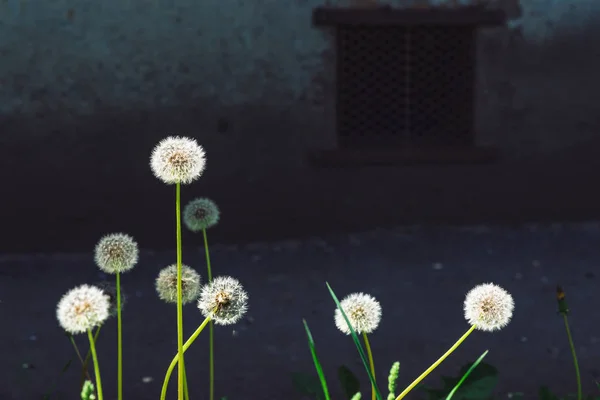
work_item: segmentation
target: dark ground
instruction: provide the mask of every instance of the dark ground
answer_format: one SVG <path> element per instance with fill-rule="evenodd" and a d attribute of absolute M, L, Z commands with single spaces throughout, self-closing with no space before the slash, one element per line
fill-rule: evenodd
<path fill-rule="evenodd" d="M 437 385 L 441 375 L 457 373 L 459 367 L 490 349 L 486 361 L 499 368 L 498 398 L 505 398 L 509 392 L 524 392 L 527 399 L 535 399 L 538 386 L 547 384 L 560 394 L 575 392 L 575 379 L 562 318 L 556 314 L 555 286 L 559 283 L 565 287 L 572 312 L 570 319 L 579 357 L 585 392 L 593 393 L 593 377 L 600 365 L 600 297 L 597 293 L 600 256 L 600 224 L 529 226 L 519 230 L 504 228 L 405 228 L 290 242 L 237 246 L 214 246 L 211 253 L 215 275 L 229 274 L 240 279 L 250 294 L 248 318 L 233 327 L 216 327 L 216 362 L 217 394 L 232 399 L 297 399 L 289 379 L 292 371 L 314 372 L 301 320 L 305 318 L 310 326 L 335 399 L 340 399 L 334 371 L 341 362 L 360 372 L 360 362 L 351 339 L 337 331 L 333 322 L 334 305 L 324 283 L 328 281 L 340 297 L 359 290 L 376 296 L 383 306 L 383 322 L 371 338 L 378 376 L 382 381 L 393 361 L 401 361 L 399 387 L 404 387 L 468 329 L 461 310 L 465 293 L 476 284 L 492 281 L 512 292 L 516 305 L 514 319 L 505 329 L 495 333 L 474 332 L 460 348 L 425 381 Z M 55 319 L 55 305 L 64 292 L 80 283 L 94 283 L 101 279 L 90 254 L 70 254 L 6 256 L 0 260 L 0 310 L 3 327 L 0 339 L 2 360 L 0 399 L 40 399 L 59 375 L 61 367 L 75 354 Z M 130 298 L 124 312 L 125 395 L 127 399 L 158 399 L 165 370 L 176 349 L 175 306 L 161 303 L 154 292 L 153 281 L 161 267 L 175 261 L 174 252 L 143 252 L 138 266 L 121 280 Z M 106 400 L 116 399 L 116 320 L 111 320 L 104 329 L 98 345 Z M 207 335 L 202 335 L 186 354 L 192 399 L 207 399 Z M 54 399 L 77 399 L 78 370 L 77 363 L 58 381 Z M 203 272 L 205 267 L 201 249 L 189 244 L 184 249 L 184 261 Z M 188 336 L 203 319 L 192 304 L 183 311 Z M 78 336 L 78 342 L 86 352 L 85 336 Z M 23 363 L 33 364 L 34 369 L 22 370 Z M 173 385 L 168 398 L 176 398 Z M 363 390 L 363 398 L 370 398 L 369 390 Z M 407 399 L 422 397 L 415 392 Z M 363 388 L 367 378 L 362 372 Z"/>

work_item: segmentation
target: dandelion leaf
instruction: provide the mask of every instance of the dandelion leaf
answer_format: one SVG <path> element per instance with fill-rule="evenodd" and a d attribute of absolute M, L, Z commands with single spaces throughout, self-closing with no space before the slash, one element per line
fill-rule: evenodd
<path fill-rule="evenodd" d="M 319 379 L 312 375 L 307 374 L 300 372 L 293 372 L 292 375 L 292 379 L 293 385 L 298 393 L 309 397 L 315 400 L 324 400 L 324 396 L 322 387 Z"/>
<path fill-rule="evenodd" d="M 348 367 L 343 365 L 338 368 L 338 377 L 346 398 L 350 399 L 354 398 L 354 395 L 360 391 L 360 384 L 358 379 Z"/>
<path fill-rule="evenodd" d="M 465 380 L 453 396 L 451 400 L 488 400 L 492 398 L 492 394 L 497 383 L 498 370 L 490 364 L 480 363 Z M 442 388 L 438 389 L 434 389 L 426 386 L 421 386 L 421 389 L 428 393 L 428 400 L 445 400 L 448 395 L 458 383 L 462 377 L 469 369 L 473 363 L 470 363 L 462 367 L 457 377 L 442 377 Z"/>

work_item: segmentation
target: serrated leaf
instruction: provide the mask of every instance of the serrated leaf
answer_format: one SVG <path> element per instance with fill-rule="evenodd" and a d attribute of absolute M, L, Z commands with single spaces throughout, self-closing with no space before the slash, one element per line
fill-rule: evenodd
<path fill-rule="evenodd" d="M 358 379 L 348 367 L 341 365 L 338 369 L 338 378 L 345 394 L 348 399 L 352 399 L 356 393 L 360 392 L 360 383 Z"/>

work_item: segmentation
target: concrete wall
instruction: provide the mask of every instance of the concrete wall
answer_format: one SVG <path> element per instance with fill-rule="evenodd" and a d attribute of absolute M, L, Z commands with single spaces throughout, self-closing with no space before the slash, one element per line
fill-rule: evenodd
<path fill-rule="evenodd" d="M 311 27 L 311 9 L 323 3 L 318 0 L 200 0 L 122 0 L 118 1 L 64 0 L 0 0 L 0 180 L 4 183 L 0 215 L 7 240 L 0 244 L 0 251 L 92 246 L 97 236 L 108 230 L 149 231 L 138 224 L 145 223 L 170 230 L 147 239 L 148 247 L 171 236 L 172 213 L 164 209 L 172 199 L 172 191 L 159 184 L 149 173 L 148 156 L 155 143 L 168 134 L 195 136 L 208 152 L 208 169 L 203 179 L 183 194 L 213 196 L 231 216 L 221 226 L 223 239 L 249 238 L 276 231 L 311 232 L 322 224 L 330 229 L 412 220 L 460 220 L 460 212 L 471 203 L 482 205 L 481 216 L 498 215 L 496 189 L 531 197 L 528 204 L 504 202 L 504 215 L 517 217 L 525 210 L 540 210 L 539 203 L 557 183 L 539 176 L 548 166 L 531 167 L 532 180 L 549 185 L 533 192 L 527 180 L 517 185 L 512 179 L 516 174 L 502 165 L 476 170 L 400 168 L 353 171 L 315 171 L 306 164 L 306 149 L 334 146 L 332 103 L 333 52 L 330 33 Z M 479 143 L 498 145 L 509 159 L 547 159 L 578 143 L 588 149 L 587 141 L 597 138 L 600 56 L 597 49 L 600 3 L 592 0 L 503 0 L 495 2 L 512 16 L 509 27 L 481 33 L 478 108 Z M 547 211 L 550 216 L 562 208 L 594 215 L 593 199 L 588 196 L 589 205 L 560 203 Z M 456 197 L 467 188 L 480 191 L 467 197 Z M 555 171 L 565 171 L 554 160 Z M 442 203 L 423 202 L 433 197 Z"/>

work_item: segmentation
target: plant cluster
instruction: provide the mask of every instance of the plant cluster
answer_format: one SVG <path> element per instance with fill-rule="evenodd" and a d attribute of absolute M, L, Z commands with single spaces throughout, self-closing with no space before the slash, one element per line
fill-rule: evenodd
<path fill-rule="evenodd" d="M 167 185 L 175 185 L 176 249 L 176 261 L 159 272 L 155 282 L 157 295 L 162 300 L 176 305 L 177 349 L 167 369 L 160 396 L 161 400 L 166 400 L 167 387 L 174 369 L 177 368 L 177 400 L 189 400 L 184 354 L 207 325 L 209 333 L 209 399 L 214 400 L 214 325 L 228 325 L 237 323 L 248 310 L 248 294 L 238 280 L 229 276 L 212 276 L 207 230 L 219 222 L 220 210 L 212 200 L 205 198 L 194 199 L 181 210 L 181 186 L 192 183 L 200 177 L 205 169 L 206 160 L 204 150 L 194 139 L 182 137 L 167 137 L 154 148 L 150 158 L 150 166 L 154 175 Z M 82 367 L 80 393 L 82 400 L 103 399 L 101 372 L 96 344 L 102 325 L 112 316 L 117 317 L 117 398 L 123 400 L 123 372 L 122 315 L 125 298 L 121 286 L 121 275 L 132 270 L 138 262 L 139 254 L 138 245 L 132 236 L 122 233 L 113 233 L 101 237 L 95 248 L 94 259 L 99 269 L 115 276 L 115 284 L 104 282 L 97 285 L 82 284 L 66 292 L 58 302 L 56 313 L 59 325 L 64 329 L 72 343 Z M 436 361 L 396 396 L 400 362 L 394 362 L 388 375 L 386 400 L 403 400 L 415 387 L 425 390 L 430 400 L 447 399 L 491 400 L 497 372 L 491 365 L 482 362 L 487 350 L 474 362 L 463 367 L 458 378 L 443 378 L 444 388 L 434 389 L 423 386 L 421 382 L 465 341 L 475 330 L 494 332 L 504 328 L 511 320 L 514 309 L 513 297 L 505 290 L 492 282 L 475 286 L 466 294 L 463 311 L 470 328 Z M 363 364 L 370 383 L 372 400 L 384 400 L 376 380 L 375 365 L 369 337 L 378 327 L 382 317 L 382 306 L 373 296 L 363 293 L 352 293 L 340 301 L 328 283 L 327 287 L 336 307 L 333 313 L 333 322 L 342 333 L 352 337 Z M 318 376 L 295 373 L 292 382 L 300 392 L 320 400 L 330 400 L 329 390 L 308 324 L 303 320 L 310 350 Z M 202 232 L 207 266 L 207 281 L 203 285 L 200 274 L 193 268 L 182 263 L 182 215 L 185 226 L 192 232 Z M 182 306 L 194 302 L 205 319 L 191 336 L 184 342 Z M 359 400 L 362 396 L 358 379 L 346 366 L 338 368 L 338 377 L 348 399 Z M 567 319 L 568 310 L 563 290 L 559 288 L 558 293 L 559 314 L 563 315 L 576 370 L 578 394 L 578 400 L 583 400 L 578 364 Z M 81 356 L 73 335 L 87 334 L 89 350 L 85 358 Z M 540 390 L 540 400 L 559 400 L 546 387 Z M 87 373 L 90 357 L 93 364 L 94 379 Z"/>
<path fill-rule="evenodd" d="M 167 266 L 159 272 L 155 282 L 157 296 L 165 302 L 176 304 L 177 336 L 177 351 L 167 369 L 160 396 L 161 400 L 166 398 L 168 384 L 173 371 L 177 368 L 178 400 L 190 400 L 185 371 L 184 353 L 207 326 L 209 331 L 209 368 L 210 373 L 209 398 L 214 400 L 214 325 L 228 325 L 237 323 L 248 310 L 248 294 L 238 280 L 229 276 L 218 276 L 213 278 L 208 247 L 207 230 L 218 223 L 221 212 L 214 202 L 207 198 L 197 198 L 190 201 L 181 212 L 181 186 L 192 183 L 202 175 L 206 162 L 204 149 L 192 138 L 170 136 L 159 142 L 151 154 L 150 165 L 153 174 L 166 185 L 175 185 L 176 231 L 176 262 Z M 123 374 L 122 313 L 125 298 L 121 288 L 121 275 L 132 270 L 138 262 L 139 255 L 138 244 L 131 236 L 123 233 L 112 233 L 102 237 L 96 245 L 94 259 L 99 269 L 115 276 L 115 284 L 106 282 L 96 285 L 84 284 L 73 288 L 64 294 L 58 303 L 56 313 L 59 324 L 66 332 L 82 365 L 81 396 L 83 400 L 97 399 L 103 400 L 104 396 L 96 343 L 102 326 L 110 316 L 117 316 L 117 398 L 123 400 Z M 185 225 L 191 232 L 202 232 L 207 266 L 207 282 L 203 285 L 200 274 L 193 268 L 182 263 L 182 245 L 181 241 L 182 217 Z M 196 301 L 197 307 L 205 319 L 187 341 L 183 340 L 183 323 L 182 306 Z M 87 333 L 90 349 L 84 360 L 72 336 Z M 90 356 L 94 369 L 94 379 L 87 373 Z"/>

